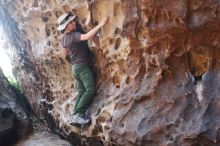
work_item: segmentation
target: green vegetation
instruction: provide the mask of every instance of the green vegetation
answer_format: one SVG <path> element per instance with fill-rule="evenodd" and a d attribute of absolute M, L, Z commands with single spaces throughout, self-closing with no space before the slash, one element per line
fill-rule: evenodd
<path fill-rule="evenodd" d="M 6 76 L 10 84 L 14 87 L 15 87 L 15 89 L 21 93 L 23 92 L 21 87 L 18 83 L 14 77 L 15 76 Z"/>

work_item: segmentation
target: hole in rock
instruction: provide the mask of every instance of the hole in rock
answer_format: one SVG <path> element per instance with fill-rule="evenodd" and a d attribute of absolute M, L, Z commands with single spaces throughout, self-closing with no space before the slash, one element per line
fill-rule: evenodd
<path fill-rule="evenodd" d="M 115 30 L 115 34 L 120 34 L 121 33 L 121 29 L 117 27 Z"/>
<path fill-rule="evenodd" d="M 82 22 L 82 24 L 85 24 L 86 23 L 86 19 L 83 19 Z"/>
<path fill-rule="evenodd" d="M 69 5 L 64 5 L 63 8 L 64 11 L 67 12 L 71 12 L 72 9 L 71 8 Z"/>
<path fill-rule="evenodd" d="M 65 88 L 63 91 L 63 94 L 67 94 L 67 90 Z"/>
<path fill-rule="evenodd" d="M 65 109 L 66 112 L 68 112 L 70 108 L 70 104 L 66 104 Z"/>
<path fill-rule="evenodd" d="M 50 34 L 50 30 L 48 29 L 46 29 L 46 34 L 49 38 Z"/>
<path fill-rule="evenodd" d="M 120 76 L 118 74 L 114 74 L 113 79 L 113 84 L 117 87 L 115 88 L 120 88 Z"/>
<path fill-rule="evenodd" d="M 103 116 L 101 116 L 97 118 L 96 122 L 99 123 L 104 123 L 106 120 L 107 119 Z"/>
<path fill-rule="evenodd" d="M 118 50 L 119 46 L 120 48 L 121 43 L 121 39 L 119 38 L 118 37 L 115 43 L 115 50 Z"/>
<path fill-rule="evenodd" d="M 38 7 L 38 0 L 34 0 L 34 2 L 32 6 L 34 7 Z"/>
<path fill-rule="evenodd" d="M 96 123 L 104 123 L 110 119 L 111 117 L 110 113 L 106 111 L 103 111 L 100 115 L 96 120 Z"/>
<path fill-rule="evenodd" d="M 53 109 L 53 105 L 51 104 L 46 105 L 48 106 L 48 110 L 52 110 Z"/>
<path fill-rule="evenodd" d="M 101 108 L 97 107 L 97 108 L 95 116 L 98 116 L 100 113 L 101 112 Z"/>
<path fill-rule="evenodd" d="M 124 123 L 120 123 L 119 125 L 122 129 L 124 127 Z"/>
<path fill-rule="evenodd" d="M 48 39 L 47 44 L 47 46 L 51 46 L 51 43 Z"/>
<path fill-rule="evenodd" d="M 98 135 L 98 134 L 103 132 L 102 126 L 100 125 L 96 125 L 93 130 L 92 133 L 92 135 Z"/>
<path fill-rule="evenodd" d="M 129 75 L 126 79 L 126 84 L 129 84 L 130 83 L 130 79 Z"/>
<path fill-rule="evenodd" d="M 110 128 L 110 127 L 105 125 L 104 128 L 107 132 Z"/>
<path fill-rule="evenodd" d="M 47 17 L 42 17 L 42 21 L 45 22 L 46 22 L 50 19 Z"/>
<path fill-rule="evenodd" d="M 98 21 L 93 21 L 93 23 L 92 24 L 96 26 L 99 24 Z"/>
<path fill-rule="evenodd" d="M 58 19 L 59 17 L 60 16 L 64 13 L 61 11 L 56 11 L 55 14 Z"/>
<path fill-rule="evenodd" d="M 181 24 L 180 19 L 178 18 L 175 19 L 176 24 Z"/>
<path fill-rule="evenodd" d="M 110 44 L 113 44 L 114 43 L 114 39 L 110 39 Z"/>
<path fill-rule="evenodd" d="M 28 9 L 25 7 L 23 7 L 23 10 L 26 11 Z"/>
<path fill-rule="evenodd" d="M 70 88 L 74 89 L 72 88 L 74 88 L 74 83 L 73 85 L 72 83 Z"/>
<path fill-rule="evenodd" d="M 52 102 L 54 100 L 53 95 L 53 93 L 49 90 L 47 89 L 45 93 L 43 94 L 45 94 L 47 98 L 46 98 L 48 102 Z"/>
<path fill-rule="evenodd" d="M 145 25 L 147 28 L 150 27 L 151 27 L 153 20 L 151 17 L 149 18 L 148 19 L 148 20 Z"/>
<path fill-rule="evenodd" d="M 111 116 L 109 120 L 109 122 L 112 122 L 113 117 Z"/>

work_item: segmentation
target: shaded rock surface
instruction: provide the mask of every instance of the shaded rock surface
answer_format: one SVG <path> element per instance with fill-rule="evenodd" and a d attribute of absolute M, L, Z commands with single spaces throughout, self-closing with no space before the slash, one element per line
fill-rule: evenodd
<path fill-rule="evenodd" d="M 51 133 L 44 130 L 40 130 L 33 133 L 33 134 L 25 138 L 15 145 L 16 146 L 73 146 L 70 143 L 64 140 L 62 140 L 56 135 Z"/>
<path fill-rule="evenodd" d="M 0 68 L 0 146 L 11 146 L 15 143 L 20 139 L 27 135 L 27 134 L 31 132 L 32 127 L 30 122 L 29 117 L 25 109 L 28 109 L 22 104 L 24 103 L 24 99 L 22 99 L 22 96 L 18 96 L 18 92 L 17 94 L 15 90 L 9 83 L 8 80 L 4 77 L 2 72 Z"/>
<path fill-rule="evenodd" d="M 43 126 L 45 124 L 41 123 L 36 123 L 38 122 L 33 120 L 33 113 L 29 106 L 29 105 L 24 96 L 20 93 L 12 86 L 10 85 L 8 81 L 4 76 L 2 71 L 0 67 L 0 124 L 0 146 L 71 146 L 71 144 L 65 140 L 63 140 L 57 135 L 53 134 L 47 130 L 48 129 Z M 32 124 L 34 125 L 34 130 L 33 132 Z"/>
<path fill-rule="evenodd" d="M 119 145 L 132 146 L 136 145 L 147 146 L 220 146 L 219 138 L 220 116 L 220 102 L 219 98 L 220 80 L 219 66 L 220 50 L 220 0 L 165 0 L 161 1 L 151 0 L 55 0 L 27 1 L 19 0 L 13 1 L 9 0 L 0 2 L 2 8 L 0 13 L 5 31 L 14 47 L 12 57 L 15 73 L 36 113 L 45 121 L 51 129 L 70 140 L 72 144 L 81 145 Z M 57 52 L 61 49 L 60 43 L 62 35 L 56 30 L 58 17 L 65 12 L 73 11 L 78 17 L 78 21 L 86 32 L 101 21 L 102 17 L 106 15 L 110 16 L 110 21 L 97 35 L 93 40 L 88 42 L 96 57 L 95 69 L 97 80 L 97 93 L 87 113 L 93 118 L 90 126 L 80 128 L 69 126 L 69 120 L 75 100 L 76 90 L 69 63 L 63 56 L 59 56 Z"/>

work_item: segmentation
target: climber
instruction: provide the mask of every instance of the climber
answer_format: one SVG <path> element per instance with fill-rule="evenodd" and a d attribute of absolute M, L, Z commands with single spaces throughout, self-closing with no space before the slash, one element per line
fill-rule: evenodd
<path fill-rule="evenodd" d="M 72 66 L 72 72 L 77 84 L 77 89 L 78 93 L 76 99 L 75 108 L 74 106 L 73 113 L 71 123 L 72 124 L 78 124 L 82 125 L 87 124 L 90 122 L 90 118 L 85 117 L 85 112 L 88 107 L 92 101 L 92 100 L 95 95 L 95 84 L 94 75 L 91 69 L 91 61 L 92 63 L 91 57 L 91 53 L 88 47 L 88 45 L 86 41 L 92 39 L 92 38 L 108 21 L 108 17 L 104 17 L 102 21 L 95 27 L 88 32 L 86 33 L 82 33 L 82 31 L 79 31 L 78 24 L 76 19 L 76 15 L 75 15 L 71 13 L 65 13 L 58 18 L 58 23 L 59 25 L 57 29 L 63 33 L 64 33 L 62 40 L 62 45 L 64 49 L 64 52 L 69 52 L 71 62 Z"/>

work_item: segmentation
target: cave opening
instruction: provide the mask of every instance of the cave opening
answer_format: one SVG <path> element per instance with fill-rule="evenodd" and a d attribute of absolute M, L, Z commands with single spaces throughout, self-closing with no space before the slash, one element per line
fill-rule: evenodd
<path fill-rule="evenodd" d="M 11 19 L 12 19 L 5 8 L 1 6 L 0 13 L 0 18 L 1 16 L 0 23 L 0 68 L 1 68 L 3 73 L 8 79 L 11 78 L 15 79 L 14 78 L 12 67 L 13 67 L 12 64 L 13 53 L 12 52 L 13 47 L 12 43 L 15 42 L 13 38 L 14 37 L 18 36 L 17 35 L 14 30 L 15 30 L 15 27 L 11 27 L 13 26 L 10 24 Z"/>
<path fill-rule="evenodd" d="M 12 62 L 13 58 L 13 54 L 12 49 L 13 51 L 13 46 L 12 46 L 10 41 L 8 40 L 11 39 L 7 36 L 5 30 L 4 32 L 4 28 L 8 25 L 4 24 L 3 20 L 1 21 L 0 22 L 0 68 L 2 71 L 4 75 L 12 86 L 15 87 L 16 90 L 21 93 L 22 91 L 21 86 L 19 85 L 13 72 L 13 67 Z M 6 29 L 11 29 L 9 28 L 8 28 Z"/>
<path fill-rule="evenodd" d="M 0 25 L 0 67 L 2 70 L 4 74 L 8 79 L 13 78 L 14 78 L 12 71 L 12 66 L 11 61 L 9 56 L 11 53 L 10 47 L 8 42 L 7 41 L 7 40 L 2 27 Z"/>

